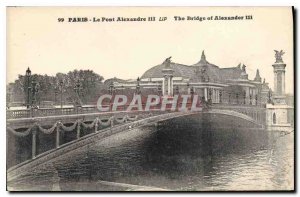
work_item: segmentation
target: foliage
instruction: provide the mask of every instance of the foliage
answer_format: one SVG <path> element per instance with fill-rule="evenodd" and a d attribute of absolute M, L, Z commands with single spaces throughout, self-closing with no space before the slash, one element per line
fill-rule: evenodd
<path fill-rule="evenodd" d="M 34 79 L 38 84 L 38 88 L 39 90 L 36 96 L 37 98 L 37 102 L 48 101 L 52 101 L 57 103 L 55 104 L 60 104 L 61 92 L 62 96 L 63 103 L 71 103 L 80 100 L 84 103 L 91 103 L 95 104 L 94 101 L 96 101 L 97 92 L 104 88 L 103 81 L 104 78 L 91 70 L 75 70 L 67 73 L 58 73 L 54 76 L 43 75 L 33 74 L 30 78 L 31 83 Z M 28 83 L 26 77 L 23 75 L 19 75 L 15 82 L 7 85 L 7 98 L 8 102 L 20 102 L 25 103 L 27 95 L 28 87 Z"/>

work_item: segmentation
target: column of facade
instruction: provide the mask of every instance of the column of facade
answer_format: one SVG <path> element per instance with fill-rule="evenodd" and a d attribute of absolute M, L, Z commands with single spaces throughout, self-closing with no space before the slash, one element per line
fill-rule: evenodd
<path fill-rule="evenodd" d="M 277 92 L 277 72 L 274 72 L 274 91 L 276 95 Z"/>
<path fill-rule="evenodd" d="M 32 158 L 33 160 L 36 156 L 36 146 L 37 144 L 36 143 L 37 131 L 35 127 L 32 132 Z"/>
<path fill-rule="evenodd" d="M 170 91 L 170 77 L 168 77 L 168 94 L 169 96 L 171 92 Z"/>
<path fill-rule="evenodd" d="M 219 96 L 220 90 L 218 89 L 216 89 L 216 103 L 219 103 L 220 97 Z"/>
<path fill-rule="evenodd" d="M 216 90 L 217 89 L 213 88 L 213 103 L 216 103 Z"/>
<path fill-rule="evenodd" d="M 172 78 L 174 77 L 170 77 L 170 95 L 173 96 L 173 90 L 174 92 L 173 83 L 173 79 Z"/>
<path fill-rule="evenodd" d="M 204 88 L 204 93 L 205 101 L 209 100 L 208 99 L 208 93 L 207 88 Z"/>
<path fill-rule="evenodd" d="M 282 95 L 285 95 L 285 71 L 283 71 L 282 74 Z"/>

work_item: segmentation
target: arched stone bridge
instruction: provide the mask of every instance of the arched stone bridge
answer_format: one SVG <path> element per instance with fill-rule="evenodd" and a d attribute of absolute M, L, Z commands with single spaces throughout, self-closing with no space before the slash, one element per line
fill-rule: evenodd
<path fill-rule="evenodd" d="M 149 124 L 156 124 L 167 120 L 191 115 L 202 114 L 224 115 L 244 120 L 252 124 L 256 128 L 264 128 L 264 124 L 265 116 L 264 109 L 251 107 L 251 108 L 220 106 L 213 106 L 212 108 L 198 112 L 182 112 L 154 111 L 148 112 L 140 111 L 124 112 L 126 111 L 118 112 L 96 113 L 53 116 L 30 118 L 8 119 L 7 122 L 7 131 L 11 134 L 6 134 L 20 138 L 28 136 L 31 136 L 31 157 L 24 161 L 15 165 L 9 167 L 7 174 L 7 179 L 11 180 L 26 172 L 26 169 L 31 169 L 48 161 L 78 148 L 82 148 L 111 135 L 130 129 Z M 54 133 L 55 143 L 53 149 L 37 154 L 37 131 L 47 135 Z M 61 133 L 74 131 L 76 134 L 76 138 L 66 143 L 61 143 Z M 83 129 L 89 129 L 93 131 L 85 136 L 81 134 Z M 66 125 L 71 123 L 71 125 L 66 126 Z"/>

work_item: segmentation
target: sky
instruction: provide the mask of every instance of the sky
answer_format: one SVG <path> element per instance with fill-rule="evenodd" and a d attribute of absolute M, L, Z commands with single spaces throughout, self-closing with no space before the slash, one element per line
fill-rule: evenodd
<path fill-rule="evenodd" d="M 272 89 L 274 77 L 272 65 L 275 61 L 275 50 L 284 50 L 283 60 L 286 64 L 286 93 L 293 93 L 293 20 L 291 7 L 147 7 L 29 7 L 8 7 L 7 15 L 7 83 L 12 82 L 21 74 L 25 74 L 27 67 L 31 69 L 33 74 L 41 74 L 54 75 L 58 72 L 66 73 L 75 69 L 90 69 L 107 79 L 114 77 L 125 79 L 135 79 L 152 67 L 162 63 L 167 57 L 172 56 L 173 62 L 189 65 L 197 63 L 201 57 L 202 50 L 204 50 L 208 61 L 222 68 L 236 66 L 240 63 L 245 64 L 249 79 L 255 78 L 256 69 L 260 70 L 261 77 L 266 79 Z M 134 22 L 68 22 L 69 17 L 87 17 L 91 19 L 95 18 L 138 17 L 147 18 L 152 16 L 156 17 L 156 21 Z M 211 17 L 220 16 L 244 16 L 252 15 L 253 20 L 206 20 L 202 21 L 194 20 L 175 21 L 173 16 L 179 16 L 187 18 L 187 16 Z M 159 17 L 167 17 L 167 21 L 158 21 Z M 64 22 L 58 22 L 58 18 L 64 18 Z"/>

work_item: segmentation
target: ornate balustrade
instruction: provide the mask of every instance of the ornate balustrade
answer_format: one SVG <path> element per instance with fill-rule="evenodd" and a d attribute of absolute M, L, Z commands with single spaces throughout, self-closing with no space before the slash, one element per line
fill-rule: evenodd
<path fill-rule="evenodd" d="M 31 159 L 35 159 L 37 156 L 37 138 L 39 131 L 44 135 L 48 135 L 55 134 L 55 145 L 54 149 L 59 148 L 62 144 L 61 139 L 61 135 L 64 135 L 65 132 L 76 132 L 76 139 L 72 140 L 78 140 L 83 137 L 84 137 L 83 133 L 83 129 L 89 129 L 93 131 L 93 133 L 101 132 L 101 130 L 105 129 L 110 128 L 112 129 L 115 125 L 122 124 L 129 122 L 133 122 L 142 119 L 144 119 L 153 115 L 150 111 L 147 114 L 125 115 L 123 117 L 117 116 L 111 116 L 108 118 L 102 118 L 96 117 L 92 122 L 88 120 L 88 122 L 83 119 L 78 119 L 73 123 L 71 125 L 67 126 L 60 121 L 56 121 L 51 127 L 46 129 L 38 120 L 35 122 L 28 128 L 24 131 L 21 132 L 14 128 L 7 126 L 8 135 L 12 135 L 13 137 L 18 139 L 26 137 L 31 135 Z"/>
<path fill-rule="evenodd" d="M 215 109 L 224 109 L 238 112 L 248 116 L 252 118 L 259 123 L 263 125 L 265 125 L 266 116 L 266 112 L 265 108 L 264 108 L 257 106 L 251 105 L 245 106 L 229 105 L 215 104 L 210 108 Z"/>

